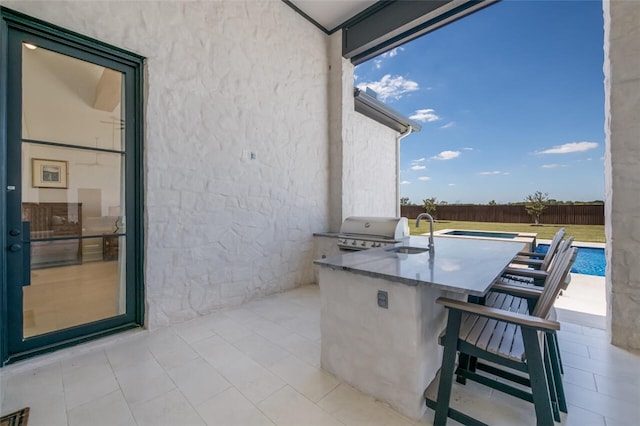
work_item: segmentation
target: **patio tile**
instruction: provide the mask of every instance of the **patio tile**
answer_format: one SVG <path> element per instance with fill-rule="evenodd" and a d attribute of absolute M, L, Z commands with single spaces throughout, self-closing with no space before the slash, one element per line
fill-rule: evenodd
<path fill-rule="evenodd" d="M 119 389 L 119 385 L 113 374 L 113 370 L 106 360 L 65 371 L 63 371 L 63 382 L 67 410 L 108 394 Z"/>
<path fill-rule="evenodd" d="M 230 343 L 251 335 L 254 333 L 248 328 L 240 324 L 225 316 L 220 315 L 208 322 L 209 327 L 218 335 Z"/>
<path fill-rule="evenodd" d="M 304 425 L 327 426 L 343 426 L 343 424 L 329 414 L 297 392 L 291 386 L 286 386 L 281 389 L 257 405 L 259 409 L 263 412 L 274 422 L 280 426 L 295 426 Z"/>
<path fill-rule="evenodd" d="M 597 389 L 597 392 L 607 395 L 614 398 L 636 404 L 640 402 L 640 386 L 622 380 L 609 378 L 604 376 L 597 375 L 594 375 Z"/>
<path fill-rule="evenodd" d="M 285 382 L 277 376 L 245 355 L 242 355 L 232 362 L 228 363 L 217 368 L 219 372 L 241 392 L 244 396 L 252 402 L 256 403 L 263 400 L 284 386 Z"/>
<path fill-rule="evenodd" d="M 240 357 L 244 356 L 242 352 L 234 346 L 217 335 L 200 340 L 190 346 L 202 357 L 217 369 L 235 361 Z"/>
<path fill-rule="evenodd" d="M 339 381 L 320 369 L 320 342 L 318 338 L 320 304 L 318 287 L 309 286 L 267 298 L 161 330 L 135 334 L 106 343 L 83 346 L 59 356 L 40 357 L 0 369 L 2 414 L 31 406 L 29 426 L 118 425 L 273 425 L 308 425 L 400 426 L 432 424 L 433 411 L 428 409 L 420 422 L 402 416 L 386 405 Z M 562 415 L 561 425 L 621 426 L 635 424 L 640 415 L 640 352 L 624 350 L 610 345 L 605 330 L 564 322 L 559 336 L 565 370 L 564 379 L 570 412 Z M 472 382 L 464 386 L 454 384 L 452 405 L 475 417 L 494 425 L 535 424 L 535 416 L 532 404 Z M 260 313 L 269 315 L 274 321 L 264 318 Z"/>
<path fill-rule="evenodd" d="M 568 403 L 601 415 L 616 421 L 626 421 L 630 419 L 636 419 L 640 418 L 640 405 L 611 397 L 602 393 L 592 391 L 579 387 L 569 383 L 565 383 L 565 391 Z"/>
<path fill-rule="evenodd" d="M 41 366 L 30 371 L 28 370 L 3 374 L 4 398 L 2 405 L 2 414 L 13 412 L 29 406 L 30 408 L 29 426 L 43 425 L 48 426 L 67 425 L 67 418 L 64 389 L 62 378 L 62 369 L 60 363 L 56 362 L 48 365 Z"/>
<path fill-rule="evenodd" d="M 231 308 L 223 311 L 224 315 L 228 317 L 238 323 L 238 324 L 245 325 L 252 322 L 257 321 L 265 319 L 252 311 L 243 307 L 237 308 Z"/>
<path fill-rule="evenodd" d="M 167 371 L 169 375 L 188 401 L 195 406 L 229 388 L 232 385 L 220 375 L 217 370 L 201 358 L 199 358 Z"/>
<path fill-rule="evenodd" d="M 284 348 L 313 367 L 320 367 L 320 345 L 297 334 L 293 333 L 282 339 L 278 339 L 275 343 Z"/>
<path fill-rule="evenodd" d="M 126 368 L 133 364 L 148 360 L 152 360 L 153 356 L 147 347 L 144 338 L 143 338 L 138 341 L 128 342 L 121 342 L 106 350 L 106 354 L 112 367 L 115 371 Z"/>
<path fill-rule="evenodd" d="M 351 426 L 411 426 L 413 422 L 405 418 L 391 409 L 387 406 L 378 402 L 373 398 L 364 394 L 348 385 L 341 384 L 333 390 L 318 402 L 318 406 L 345 424 Z"/>
<path fill-rule="evenodd" d="M 116 376 L 126 399 L 129 404 L 133 404 L 146 401 L 168 392 L 175 388 L 175 384 L 167 374 L 165 370 L 153 359 L 136 363 L 124 369 L 116 371 Z"/>
<path fill-rule="evenodd" d="M 135 426 L 136 423 L 121 391 L 119 390 L 69 410 L 68 415 L 68 422 L 69 426 L 84 426 L 88 425 L 95 426 L 111 426 L 115 425 L 122 426 Z M 29 419 L 29 425 L 31 425 L 31 419 Z"/>
<path fill-rule="evenodd" d="M 164 350 L 159 353 L 152 352 L 156 360 L 163 368 L 168 369 L 175 368 L 198 358 L 200 358 L 199 354 L 188 345 L 184 344 L 177 344 L 169 346 Z"/>
<path fill-rule="evenodd" d="M 341 383 L 333 376 L 318 368 L 312 367 L 293 356 L 283 359 L 270 367 L 270 370 L 283 379 L 297 391 L 312 401 L 317 402 L 337 386 Z"/>
<path fill-rule="evenodd" d="M 178 335 L 187 343 L 193 343 L 206 338 L 213 336 L 215 333 L 206 322 L 206 320 L 201 317 L 178 324 L 171 327 L 175 332 Z"/>
<path fill-rule="evenodd" d="M 563 379 L 564 383 L 571 383 L 593 391 L 597 391 L 596 383 L 595 378 L 593 373 L 575 368 L 564 364 L 564 374 Z"/>
<path fill-rule="evenodd" d="M 577 369 L 612 378 L 625 381 L 636 385 L 640 385 L 640 371 L 629 368 L 627 363 L 612 363 L 585 357 L 567 352 L 561 352 L 563 365 L 572 367 Z M 562 340 L 559 345 L 562 349 Z"/>
<path fill-rule="evenodd" d="M 605 418 L 601 415 L 574 405 L 568 404 L 568 414 L 561 413 L 562 425 L 567 426 L 606 426 L 610 426 L 607 421 L 605 424 Z"/>
<path fill-rule="evenodd" d="M 177 425 L 202 426 L 206 424 L 192 406 L 178 390 L 174 389 L 153 399 L 131 405 L 131 408 L 138 426 L 173 426 Z"/>
<path fill-rule="evenodd" d="M 291 355 L 288 351 L 272 343 L 268 339 L 256 334 L 251 335 L 233 342 L 233 346 L 237 348 L 252 359 L 265 367 L 269 367 L 275 363 Z"/>
<path fill-rule="evenodd" d="M 235 426 L 270 426 L 274 424 L 235 388 L 230 388 L 215 396 L 207 400 L 196 407 L 197 411 L 207 424 L 212 426 L 216 425 Z"/>

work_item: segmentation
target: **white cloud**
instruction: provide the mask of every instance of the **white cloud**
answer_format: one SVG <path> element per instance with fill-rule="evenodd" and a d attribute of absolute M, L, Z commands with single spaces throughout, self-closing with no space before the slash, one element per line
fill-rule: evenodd
<path fill-rule="evenodd" d="M 382 60 L 380 59 L 376 59 L 375 61 L 374 59 L 374 64 L 376 69 L 381 69 L 382 67 Z"/>
<path fill-rule="evenodd" d="M 440 127 L 440 129 L 446 129 L 450 128 L 454 126 L 454 122 L 452 122 L 454 121 L 450 122 Z"/>
<path fill-rule="evenodd" d="M 473 151 L 473 148 L 469 147 L 464 147 L 461 149 L 468 151 Z"/>
<path fill-rule="evenodd" d="M 484 172 L 479 172 L 479 175 L 497 175 L 504 174 L 504 172 L 498 171 L 482 171 Z"/>
<path fill-rule="evenodd" d="M 443 151 L 437 155 L 430 158 L 437 160 L 450 160 L 456 158 L 460 156 L 460 151 L 452 151 L 446 150 L 448 151 Z"/>
<path fill-rule="evenodd" d="M 384 101 L 389 98 L 397 100 L 407 93 L 419 90 L 419 86 L 417 82 L 408 80 L 401 76 L 395 76 L 393 77 L 389 74 L 387 74 L 378 81 L 370 82 L 364 82 L 357 85 L 359 89 L 364 90 L 368 87 L 375 91 L 378 95 L 378 99 Z"/>
<path fill-rule="evenodd" d="M 412 161 L 412 165 L 413 164 L 425 161 L 426 159 L 427 158 L 423 157 Z"/>
<path fill-rule="evenodd" d="M 434 109 L 420 109 L 415 111 L 415 113 L 409 117 L 410 119 L 425 122 L 431 122 L 440 120 L 440 117 L 436 114 Z"/>
<path fill-rule="evenodd" d="M 538 154 L 565 154 L 570 153 L 581 152 L 596 148 L 598 145 L 598 143 L 592 142 L 571 142 L 548 149 L 538 152 Z"/>
<path fill-rule="evenodd" d="M 448 186 L 456 186 L 456 184 L 454 183 L 449 183 Z"/>
<path fill-rule="evenodd" d="M 546 164 L 541 166 L 542 168 L 549 169 L 557 168 L 562 167 L 568 167 L 565 165 L 559 164 L 553 163 L 555 164 Z"/>
<path fill-rule="evenodd" d="M 418 180 L 423 181 L 427 181 L 431 180 L 431 177 L 426 176 L 425 176 L 418 177 Z"/>
<path fill-rule="evenodd" d="M 412 183 L 409 181 L 405 180 L 400 183 L 400 184 L 404 185 Z"/>
<path fill-rule="evenodd" d="M 417 171 L 419 170 L 423 170 L 427 167 L 425 166 L 416 164 L 411 167 L 411 170 Z"/>
<path fill-rule="evenodd" d="M 397 47 L 393 49 L 382 54 L 381 56 L 384 58 L 392 58 L 396 56 L 399 52 L 404 51 L 404 48 L 402 47 Z"/>

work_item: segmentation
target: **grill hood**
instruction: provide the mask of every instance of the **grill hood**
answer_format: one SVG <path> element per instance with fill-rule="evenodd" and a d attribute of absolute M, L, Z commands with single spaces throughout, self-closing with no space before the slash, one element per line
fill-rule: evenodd
<path fill-rule="evenodd" d="M 352 216 L 346 218 L 340 227 L 340 236 L 356 236 L 360 238 L 399 240 L 405 237 L 409 236 L 409 228 L 407 218 L 372 217 Z"/>

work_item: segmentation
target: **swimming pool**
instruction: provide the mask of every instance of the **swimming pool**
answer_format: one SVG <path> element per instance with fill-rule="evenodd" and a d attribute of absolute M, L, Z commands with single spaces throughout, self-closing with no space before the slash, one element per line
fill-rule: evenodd
<path fill-rule="evenodd" d="M 451 230 L 453 231 L 444 232 L 440 235 L 470 236 L 471 237 L 498 238 L 509 239 L 514 239 L 520 235 L 516 233 L 508 233 L 488 231 L 481 231 L 459 230 Z"/>
<path fill-rule="evenodd" d="M 571 272 L 589 275 L 600 276 L 604 277 L 605 275 L 606 262 L 604 248 L 578 247 L 578 254 L 575 262 L 571 270 Z M 549 245 L 545 244 L 539 244 L 536 249 L 536 252 L 541 253 L 545 253 L 548 251 Z"/>

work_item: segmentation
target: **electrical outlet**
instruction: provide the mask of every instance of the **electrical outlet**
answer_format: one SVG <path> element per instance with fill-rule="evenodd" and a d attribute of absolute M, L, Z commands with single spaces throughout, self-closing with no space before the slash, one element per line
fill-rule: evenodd
<path fill-rule="evenodd" d="M 388 309 L 388 293 L 385 291 L 379 290 L 377 294 L 377 302 L 379 307 L 386 309 Z"/>
<path fill-rule="evenodd" d="M 243 151 L 242 149 L 242 154 L 241 158 L 245 160 L 256 160 L 257 158 L 257 152 L 246 149 L 244 149 Z"/>

